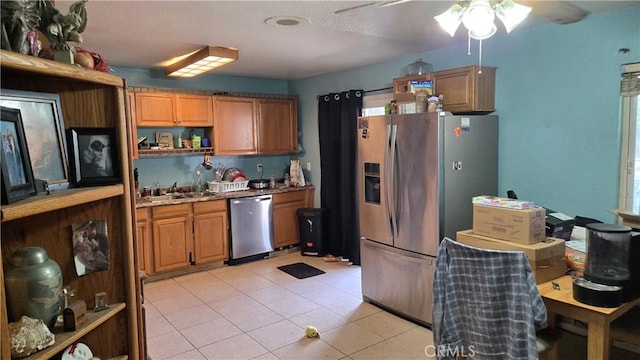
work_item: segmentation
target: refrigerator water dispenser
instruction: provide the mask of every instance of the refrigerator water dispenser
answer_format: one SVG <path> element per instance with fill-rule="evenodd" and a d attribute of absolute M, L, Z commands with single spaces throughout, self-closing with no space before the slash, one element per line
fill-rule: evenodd
<path fill-rule="evenodd" d="M 364 172 L 365 170 L 364 179 L 365 202 L 370 203 L 376 204 L 380 204 L 380 163 L 364 163 Z"/>

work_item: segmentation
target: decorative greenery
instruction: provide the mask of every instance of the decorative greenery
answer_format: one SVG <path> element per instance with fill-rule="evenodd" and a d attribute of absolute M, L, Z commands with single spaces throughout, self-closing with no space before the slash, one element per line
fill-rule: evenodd
<path fill-rule="evenodd" d="M 73 51 L 73 47 L 66 42 L 71 41 L 78 43 L 82 43 L 82 37 L 80 34 L 85 30 L 87 21 L 86 0 L 81 0 L 72 4 L 67 15 L 63 15 L 59 10 L 54 7 L 52 1 L 48 0 L 38 0 L 36 2 L 40 17 L 38 28 L 47 38 L 54 50 L 62 50 Z"/>

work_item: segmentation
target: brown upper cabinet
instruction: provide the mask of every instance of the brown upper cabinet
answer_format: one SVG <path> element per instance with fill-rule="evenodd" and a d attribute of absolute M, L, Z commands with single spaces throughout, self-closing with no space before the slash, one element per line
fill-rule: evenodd
<path fill-rule="evenodd" d="M 215 96 L 213 101 L 214 107 L 214 121 L 213 142 L 214 150 L 216 155 L 232 155 L 257 154 L 257 148 L 255 99 L 250 98 L 227 96 Z"/>
<path fill-rule="evenodd" d="M 295 99 L 268 98 L 253 98 L 229 96 L 214 96 L 214 124 L 213 147 L 216 155 L 276 154 L 296 153 L 298 147 L 297 134 L 297 105 Z"/>
<path fill-rule="evenodd" d="M 170 127 L 174 126 L 187 127 L 204 127 L 213 125 L 213 108 L 211 97 L 207 95 L 166 93 L 156 92 L 135 92 L 135 105 L 136 121 L 138 126 L 147 126 Z"/>
<path fill-rule="evenodd" d="M 482 67 L 482 72 L 479 74 L 479 66 L 464 67 L 440 71 L 431 73 L 431 78 L 434 83 L 435 94 L 443 94 L 443 109 L 453 113 L 482 112 L 487 113 L 495 111 L 495 67 Z"/>
<path fill-rule="evenodd" d="M 281 154 L 294 153 L 298 151 L 297 120 L 297 109 L 296 102 L 292 99 L 256 99 L 257 103 L 257 114 L 259 138 L 258 145 L 258 152 L 265 154 Z"/>

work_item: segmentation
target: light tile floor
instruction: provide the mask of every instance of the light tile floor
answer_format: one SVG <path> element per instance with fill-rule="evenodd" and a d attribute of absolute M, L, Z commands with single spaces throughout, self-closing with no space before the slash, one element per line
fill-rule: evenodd
<path fill-rule="evenodd" d="M 175 359 L 377 359 L 427 359 L 425 349 L 433 345 L 432 334 L 430 330 L 398 317 L 362 301 L 360 277 L 360 267 L 337 262 L 323 262 L 321 258 L 304 256 L 296 252 L 264 260 L 206 271 L 144 284 L 148 352 L 152 360 Z M 584 337 L 564 332 L 560 347 L 559 358 L 563 360 L 586 360 L 586 341 Z M 277 269 L 276 267 L 301 261 L 324 270 L 325 274 L 300 280 Z M 640 360 L 640 355 L 614 347 L 610 359 Z M 305 328 L 309 325 L 317 327 L 321 338 L 305 338 Z M 426 353 L 433 354 L 433 348 L 428 348 Z"/>
<path fill-rule="evenodd" d="M 268 259 L 206 271 L 145 284 L 144 290 L 147 327 L 147 344 L 149 356 L 154 360 L 171 359 L 426 359 L 425 347 L 433 344 L 431 330 L 400 318 L 362 301 L 360 277 L 360 267 L 338 262 L 324 262 L 321 258 L 302 256 L 298 253 L 290 253 Z M 298 279 L 281 271 L 276 267 L 301 261 L 324 270 L 325 274 L 305 279 Z M 305 329 L 309 324 L 319 329 L 320 338 L 305 338 Z"/>

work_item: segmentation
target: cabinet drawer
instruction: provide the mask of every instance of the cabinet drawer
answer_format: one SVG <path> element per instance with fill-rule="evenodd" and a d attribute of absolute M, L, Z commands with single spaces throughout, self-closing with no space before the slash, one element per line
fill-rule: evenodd
<path fill-rule="evenodd" d="M 305 201 L 306 196 L 306 192 L 304 191 L 293 191 L 293 192 L 274 194 L 273 199 L 274 204 L 277 204 L 287 202 L 301 201 Z"/>
<path fill-rule="evenodd" d="M 136 217 L 138 222 L 145 222 L 150 219 L 149 208 L 142 208 L 140 209 L 136 209 Z"/>
<path fill-rule="evenodd" d="M 216 212 L 226 211 L 226 200 L 217 200 L 215 201 L 210 201 L 193 203 L 193 207 L 194 215 L 206 214 Z"/>
<path fill-rule="evenodd" d="M 188 216 L 190 211 L 190 204 L 187 203 L 185 204 L 169 205 L 153 207 L 152 210 L 152 216 L 154 219 L 170 217 Z"/>

